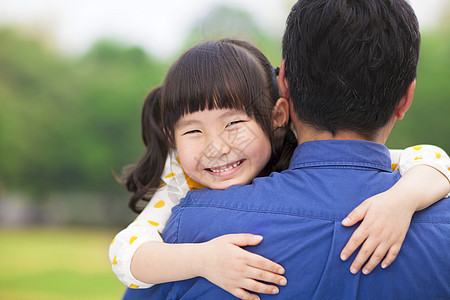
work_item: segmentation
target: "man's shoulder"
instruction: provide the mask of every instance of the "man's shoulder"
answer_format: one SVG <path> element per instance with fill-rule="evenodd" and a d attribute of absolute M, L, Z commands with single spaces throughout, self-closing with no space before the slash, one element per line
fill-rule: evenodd
<path fill-rule="evenodd" d="M 282 191 L 282 187 L 278 184 L 280 173 L 274 173 L 267 177 L 255 178 L 251 184 L 245 185 L 238 185 L 232 186 L 224 190 L 215 190 L 207 188 L 190 191 L 180 203 L 182 206 L 199 205 L 212 205 L 212 198 L 215 205 L 225 204 L 240 203 L 245 200 L 248 204 L 249 200 L 266 196 L 275 193 L 279 193 Z"/>

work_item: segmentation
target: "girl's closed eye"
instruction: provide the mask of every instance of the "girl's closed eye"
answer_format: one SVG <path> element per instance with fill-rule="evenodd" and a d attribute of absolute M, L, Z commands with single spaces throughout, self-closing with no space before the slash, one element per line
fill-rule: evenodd
<path fill-rule="evenodd" d="M 187 131 L 181 135 L 184 135 L 182 136 L 186 135 L 198 133 L 201 133 L 201 131 L 196 129 L 195 130 L 191 130 Z"/>
<path fill-rule="evenodd" d="M 235 121 L 229 122 L 226 126 L 226 128 L 234 127 L 233 126 L 238 124 L 241 123 L 246 122 L 246 120 L 237 120 Z"/>

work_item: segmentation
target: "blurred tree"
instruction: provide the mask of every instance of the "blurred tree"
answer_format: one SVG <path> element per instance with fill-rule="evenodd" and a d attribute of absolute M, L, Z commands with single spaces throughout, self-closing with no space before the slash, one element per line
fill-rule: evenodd
<path fill-rule="evenodd" d="M 3 46 L 0 52 L 0 93 L 2 105 L 0 112 L 0 179 L 8 189 L 13 189 L 32 192 L 36 198 L 44 197 L 47 191 L 81 189 L 85 191 L 103 191 L 113 183 L 111 168 L 120 169 L 122 165 L 135 161 L 144 148 L 140 146 L 140 111 L 143 100 L 148 91 L 159 82 L 163 74 L 164 65 L 153 60 L 140 49 L 127 47 L 111 41 L 100 41 L 84 56 L 78 59 L 60 57 L 40 44 L 38 38 L 26 37 L 10 29 L 1 29 L 0 34 L 0 42 Z"/>
<path fill-rule="evenodd" d="M 249 13 L 236 8 L 232 8 L 227 6 L 219 6 L 213 10 L 202 19 L 196 23 L 187 39 L 185 48 L 192 46 L 198 42 L 212 39 L 229 38 L 236 38 L 250 41 L 262 51 L 268 58 L 274 66 L 279 65 L 281 61 L 281 36 L 272 36 L 264 32 Z"/>
<path fill-rule="evenodd" d="M 78 157 L 80 163 L 87 172 L 86 177 L 92 187 L 107 187 L 110 183 L 111 173 L 109 168 L 119 169 L 124 165 L 136 161 L 143 150 L 140 141 L 140 114 L 141 106 L 146 95 L 153 87 L 160 83 L 164 70 L 164 65 L 150 58 L 140 49 L 135 47 L 129 48 L 115 41 L 102 40 L 95 44 L 91 50 L 77 62 L 76 72 L 80 78 L 84 78 L 84 87 L 78 92 L 80 115 L 75 117 L 72 125 L 78 129 L 80 143 L 76 152 L 84 154 Z M 98 176 L 101 171 L 103 176 Z"/>
<path fill-rule="evenodd" d="M 54 137 L 58 135 L 58 126 L 64 123 L 63 116 L 64 108 L 72 102 L 73 88 L 71 83 L 73 78 L 70 72 L 70 65 L 57 55 L 42 45 L 38 40 L 21 35 L 10 29 L 1 29 L 0 34 L 0 42 L 3 46 L 0 52 L 0 94 L 2 101 L 2 108 L 0 112 L 0 147 L 1 151 L 0 160 L 0 177 L 7 187 L 33 189 L 42 192 L 54 184 L 54 172 L 58 167 L 59 161 L 54 159 L 58 144 L 54 143 Z"/>

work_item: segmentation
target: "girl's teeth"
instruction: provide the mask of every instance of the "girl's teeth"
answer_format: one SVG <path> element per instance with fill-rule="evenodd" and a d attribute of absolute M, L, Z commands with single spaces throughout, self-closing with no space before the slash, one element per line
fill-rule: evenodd
<path fill-rule="evenodd" d="M 236 162 L 227 166 L 228 167 L 217 169 L 213 169 L 211 168 L 210 170 L 215 173 L 219 173 L 228 171 L 234 168 L 235 168 L 240 165 L 242 161 L 237 161 L 239 162 Z"/>

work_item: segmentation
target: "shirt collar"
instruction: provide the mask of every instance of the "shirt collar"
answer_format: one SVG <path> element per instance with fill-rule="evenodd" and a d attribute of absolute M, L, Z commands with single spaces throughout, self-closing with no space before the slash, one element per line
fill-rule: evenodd
<path fill-rule="evenodd" d="M 373 142 L 357 140 L 321 140 L 315 141 L 304 142 L 297 147 L 291 160 L 289 169 L 295 169 L 307 167 L 345 166 L 351 166 L 378 169 L 382 171 L 392 172 L 391 167 L 391 160 L 389 151 L 384 145 Z"/>

